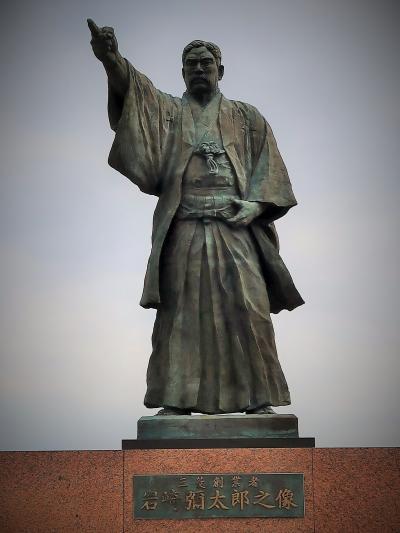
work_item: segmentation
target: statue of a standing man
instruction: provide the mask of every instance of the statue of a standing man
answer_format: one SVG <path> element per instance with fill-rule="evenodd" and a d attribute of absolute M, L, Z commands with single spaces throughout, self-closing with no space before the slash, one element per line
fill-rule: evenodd
<path fill-rule="evenodd" d="M 148 408 L 162 407 L 159 414 L 222 413 L 273 413 L 272 406 L 289 405 L 290 394 L 278 359 L 270 314 L 285 309 L 291 310 L 303 303 L 278 252 L 278 240 L 273 222 L 296 204 L 286 169 L 269 125 L 255 108 L 242 102 L 227 100 L 219 91 L 218 84 L 224 73 L 220 49 L 213 43 L 196 40 L 184 47 L 182 73 L 187 89 L 182 98 L 173 97 L 156 89 L 148 78 L 139 72 L 120 55 L 113 29 L 109 27 L 99 28 L 89 19 L 94 54 L 104 64 L 109 84 L 109 118 L 115 137 L 109 157 L 109 164 L 132 181 L 145 193 L 158 196 L 159 200 L 154 215 L 152 245 L 141 302 L 142 307 L 158 309 L 152 339 L 153 347 L 147 374 L 147 390 L 144 402 Z"/>

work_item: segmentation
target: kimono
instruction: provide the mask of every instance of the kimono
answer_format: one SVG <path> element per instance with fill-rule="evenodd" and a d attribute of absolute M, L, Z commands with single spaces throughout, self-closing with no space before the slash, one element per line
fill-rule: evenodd
<path fill-rule="evenodd" d="M 147 407 L 172 407 L 205 413 L 223 413 L 247 411 L 265 405 L 286 405 L 290 403 L 290 394 L 278 359 L 270 314 L 285 309 L 292 310 L 303 302 L 279 253 L 277 236 L 273 222 L 296 204 L 287 172 L 269 125 L 254 107 L 241 102 L 228 100 L 218 93 L 204 112 L 197 110 L 191 97 L 185 93 L 183 98 L 173 97 L 156 89 L 148 78 L 129 65 L 129 87 L 123 99 L 109 87 L 109 118 L 116 135 L 109 156 L 109 164 L 133 182 L 145 193 L 159 197 L 153 220 L 152 249 L 148 263 L 141 303 L 142 307 L 158 309 L 153 334 L 153 350 L 148 369 L 145 403 Z M 221 162 L 216 184 L 211 181 L 209 196 L 204 181 L 193 176 L 200 138 L 207 133 L 217 141 Z M 265 211 L 247 227 L 232 228 L 226 220 L 233 215 L 232 198 L 264 203 Z"/>

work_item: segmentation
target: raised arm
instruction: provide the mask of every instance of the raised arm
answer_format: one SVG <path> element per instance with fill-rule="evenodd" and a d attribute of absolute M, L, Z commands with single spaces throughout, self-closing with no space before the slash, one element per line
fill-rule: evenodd
<path fill-rule="evenodd" d="M 92 19 L 87 19 L 92 38 L 90 42 L 95 56 L 102 62 L 107 74 L 110 83 L 115 92 L 123 98 L 127 90 L 129 81 L 129 75 L 127 63 L 118 50 L 118 44 L 112 27 L 105 27 L 99 28 Z"/>
<path fill-rule="evenodd" d="M 131 65 L 119 52 L 113 29 L 109 27 L 100 28 L 89 18 L 88 25 L 92 35 L 91 44 L 95 55 L 103 64 L 108 77 L 108 114 L 111 128 L 116 132 L 108 161 L 110 166 L 128 178 L 147 194 L 159 195 L 162 188 L 162 178 L 165 173 L 165 160 L 167 149 L 171 144 L 169 140 L 175 135 L 175 124 L 180 124 L 179 115 L 182 101 L 156 89 L 150 80 Z"/>

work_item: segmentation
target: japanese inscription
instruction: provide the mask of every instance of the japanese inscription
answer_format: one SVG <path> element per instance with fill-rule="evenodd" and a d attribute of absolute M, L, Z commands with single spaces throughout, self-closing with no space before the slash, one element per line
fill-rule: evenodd
<path fill-rule="evenodd" d="M 260 473 L 254 474 L 233 473 L 229 474 L 193 474 L 138 476 L 133 476 L 134 504 L 134 517 L 146 519 L 161 519 L 254 517 L 275 518 L 291 518 L 304 517 L 304 476 L 300 473 Z"/>

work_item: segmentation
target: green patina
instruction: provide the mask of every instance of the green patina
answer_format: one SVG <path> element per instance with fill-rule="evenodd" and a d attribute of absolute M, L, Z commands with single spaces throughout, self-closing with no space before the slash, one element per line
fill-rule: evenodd
<path fill-rule="evenodd" d="M 94 53 L 103 63 L 109 80 L 109 119 L 115 135 L 109 158 L 110 165 L 129 179 L 144 192 L 159 197 L 153 220 L 152 246 L 140 305 L 158 309 L 153 334 L 153 350 L 148 367 L 145 403 L 147 407 L 164 407 L 162 414 L 188 414 L 192 412 L 219 414 L 238 412 L 262 413 L 271 406 L 289 405 L 289 390 L 278 358 L 270 313 L 293 309 L 303 302 L 280 255 L 274 222 L 296 204 L 287 171 L 277 147 L 271 128 L 262 115 L 251 104 L 225 99 L 217 86 L 224 73 L 219 47 L 203 41 L 193 41 L 184 49 L 182 73 L 187 89 L 182 98 L 174 97 L 155 88 L 151 81 L 120 55 L 112 27 L 99 28 L 89 19 Z"/>
<path fill-rule="evenodd" d="M 298 419 L 293 415 L 198 415 L 188 416 L 179 416 L 151 417 L 141 417 L 138 422 L 138 439 L 156 440 L 161 439 L 234 439 L 253 438 L 257 439 L 268 438 L 298 438 Z"/>

